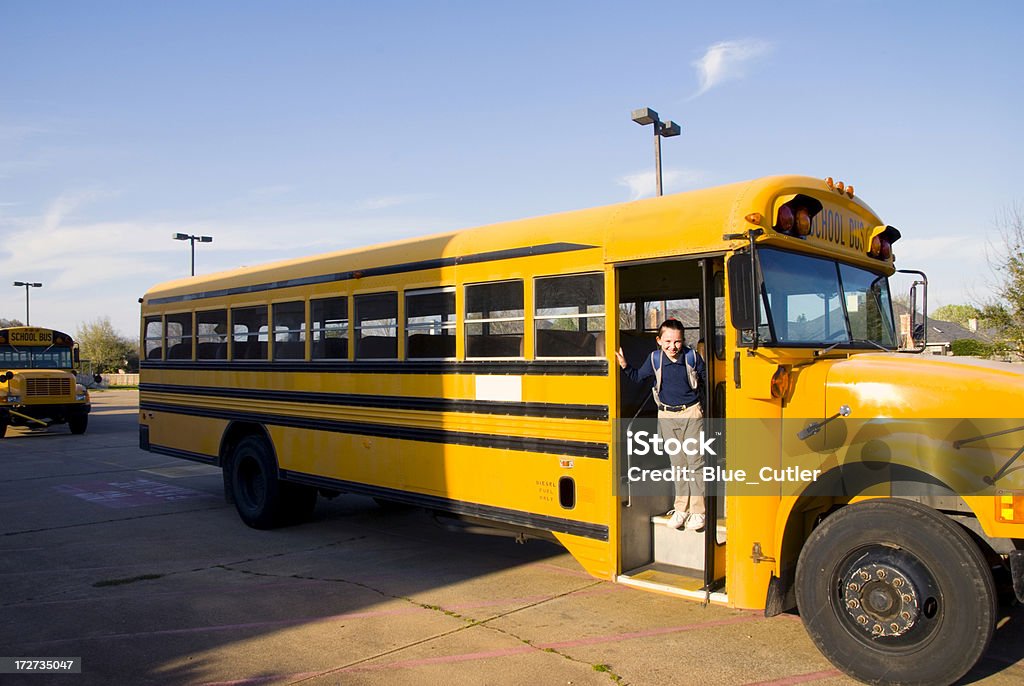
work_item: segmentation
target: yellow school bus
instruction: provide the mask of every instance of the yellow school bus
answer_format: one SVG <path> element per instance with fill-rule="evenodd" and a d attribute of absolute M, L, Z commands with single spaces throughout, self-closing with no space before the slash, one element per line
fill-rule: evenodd
<path fill-rule="evenodd" d="M 77 383 L 75 372 L 78 366 L 78 348 L 71 336 L 56 330 L 36 327 L 12 327 L 0 329 L 0 439 L 5 435 L 8 426 L 26 426 L 32 428 L 43 428 L 55 424 L 67 423 L 72 434 L 82 434 L 86 432 L 91 404 L 88 392 L 85 387 Z"/>
<path fill-rule="evenodd" d="M 875 682 L 942 683 L 957 680 L 981 657 L 992 637 L 1000 590 L 1024 599 L 1024 476 L 1013 466 L 1024 438 L 1024 373 L 1005 364 L 934 358 L 904 352 L 887 279 L 895 272 L 894 243 L 901 237 L 840 181 L 781 176 L 605 207 L 517 221 L 164 283 L 144 294 L 141 316 L 140 445 L 147 450 L 222 467 L 226 494 L 246 524 L 264 529 L 308 517 L 319 494 L 360 493 L 558 541 L 595 577 L 705 602 L 775 614 L 796 607 L 816 644 L 835 665 L 857 678 Z M 704 447 L 709 524 L 702 533 L 665 527 L 675 474 L 655 445 L 637 440 L 655 415 L 648 389 L 632 383 L 613 361 L 619 346 L 635 367 L 652 351 L 659 321 L 680 318 L 691 346 L 701 339 L 707 363 Z"/>

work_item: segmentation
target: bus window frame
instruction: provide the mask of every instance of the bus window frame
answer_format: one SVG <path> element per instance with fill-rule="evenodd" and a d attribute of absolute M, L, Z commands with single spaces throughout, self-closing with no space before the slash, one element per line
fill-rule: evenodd
<path fill-rule="evenodd" d="M 457 297 L 458 290 L 456 286 L 441 286 L 437 287 L 410 289 L 403 292 L 404 306 L 404 314 L 405 360 L 456 360 L 459 328 L 459 317 Z M 451 294 L 451 312 L 441 312 L 442 318 L 450 314 L 451 320 L 442 319 L 439 323 L 428 322 L 415 324 L 410 321 L 411 317 L 410 298 L 429 296 L 437 294 Z M 421 335 L 445 337 L 450 337 L 451 355 L 443 356 L 413 355 L 410 341 L 413 335 Z M 437 323 L 443 333 L 437 334 L 432 333 L 422 334 L 414 333 L 421 331 L 433 331 Z M 450 342 L 444 341 L 446 345 Z"/>
<path fill-rule="evenodd" d="M 462 326 L 465 345 L 465 355 L 467 360 L 525 360 L 525 349 L 528 311 L 526 307 L 526 280 L 522 278 L 512 278 L 490 281 L 485 281 L 463 284 L 463 309 Z M 470 289 L 482 287 L 493 287 L 507 284 L 510 285 L 519 284 L 520 308 L 521 316 L 515 317 L 488 317 L 470 318 Z M 469 327 L 476 325 L 484 325 L 484 331 L 489 330 L 489 324 L 506 323 L 513 323 L 519 322 L 523 330 L 519 334 L 519 351 L 517 355 L 470 355 L 470 342 L 472 338 L 495 337 L 505 335 L 487 333 L 469 334 Z M 514 331 L 509 337 L 515 337 Z M 487 313 L 494 311 L 488 308 Z M 500 312 L 507 310 L 496 310 Z"/>

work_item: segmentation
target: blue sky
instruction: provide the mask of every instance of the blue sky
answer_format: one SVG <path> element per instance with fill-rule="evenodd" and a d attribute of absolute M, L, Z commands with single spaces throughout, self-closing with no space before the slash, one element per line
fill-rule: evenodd
<path fill-rule="evenodd" d="M 897 266 L 928 271 L 932 306 L 984 297 L 990 279 L 984 252 L 1001 210 L 1024 198 L 1016 168 L 1024 152 L 1019 127 L 1023 88 L 1017 65 L 1024 6 L 1016 2 L 686 2 L 388 2 L 46 2 L 0 0 L 0 271 L 11 280 L 42 281 L 32 293 L 32 322 L 74 332 L 81 322 L 108 315 L 122 333 L 136 335 L 139 297 L 154 284 L 189 273 L 188 243 L 171 241 L 171 232 L 210 233 L 215 242 L 197 247 L 197 273 L 499 221 L 628 200 L 653 194 L 651 130 L 630 122 L 630 110 L 647 105 L 682 124 L 683 135 L 663 142 L 667 193 L 785 172 L 843 179 L 889 223 L 902 229 Z M 0 288 L 0 316 L 24 318 L 24 289 Z"/>

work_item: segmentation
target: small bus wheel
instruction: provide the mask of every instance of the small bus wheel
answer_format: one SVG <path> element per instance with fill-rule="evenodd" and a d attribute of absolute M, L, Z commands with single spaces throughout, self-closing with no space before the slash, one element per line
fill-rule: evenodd
<path fill-rule="evenodd" d="M 80 435 L 86 432 L 88 424 L 88 414 L 73 415 L 67 420 L 71 434 Z"/>
<path fill-rule="evenodd" d="M 257 436 L 247 436 L 238 442 L 232 454 L 230 479 L 236 508 L 241 518 L 248 526 L 258 529 L 268 529 L 281 525 L 284 511 L 281 483 L 277 477 L 277 465 L 265 440 Z"/>
<path fill-rule="evenodd" d="M 964 530 L 940 514 L 920 504 L 902 500 L 873 500 L 845 507 L 824 520 L 807 540 L 798 560 L 795 590 L 801 619 L 816 646 L 838 669 L 867 683 L 920 684 L 951 684 L 968 672 L 986 650 L 993 634 L 996 615 L 995 591 L 991 572 L 979 549 Z"/>

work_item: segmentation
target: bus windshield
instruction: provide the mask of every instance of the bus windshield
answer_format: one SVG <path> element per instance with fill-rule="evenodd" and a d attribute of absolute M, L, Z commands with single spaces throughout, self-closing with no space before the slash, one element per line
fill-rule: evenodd
<path fill-rule="evenodd" d="M 777 344 L 811 345 L 862 344 L 894 348 L 897 343 L 887 276 L 835 261 L 763 247 L 758 252 L 763 281 L 762 286 L 763 302 L 760 332 L 760 339 Z"/>
<path fill-rule="evenodd" d="M 73 369 L 71 348 L 51 346 L 46 348 L 22 347 L 11 345 L 0 345 L 0 368 L 7 369 Z"/>

